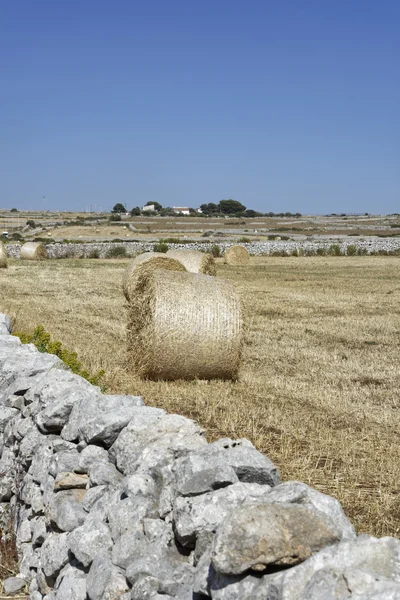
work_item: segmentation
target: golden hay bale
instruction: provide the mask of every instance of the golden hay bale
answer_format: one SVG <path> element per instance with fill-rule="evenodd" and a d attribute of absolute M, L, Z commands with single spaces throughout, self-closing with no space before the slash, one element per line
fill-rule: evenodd
<path fill-rule="evenodd" d="M 1 240 L 0 242 L 0 268 L 7 268 L 8 264 L 7 257 L 6 249 L 4 244 Z"/>
<path fill-rule="evenodd" d="M 21 247 L 20 258 L 26 260 L 44 260 L 48 258 L 47 252 L 45 247 L 42 243 L 38 242 L 27 242 Z"/>
<path fill-rule="evenodd" d="M 167 251 L 167 256 L 178 260 L 185 268 L 188 272 L 195 273 L 200 273 L 215 276 L 216 274 L 216 267 L 214 257 L 210 254 L 201 252 L 196 250 L 178 249 L 173 249 Z"/>
<path fill-rule="evenodd" d="M 248 264 L 249 260 L 249 254 L 246 248 L 242 246 L 237 245 L 230 247 L 225 253 L 224 258 L 226 264 L 233 265 L 241 265 Z"/>
<path fill-rule="evenodd" d="M 131 263 L 130 263 L 123 276 L 123 291 L 127 300 L 130 301 L 134 298 L 140 285 L 140 281 L 143 275 L 154 270 L 158 269 L 178 271 L 186 271 L 185 267 L 178 261 L 172 258 L 167 257 L 165 253 L 147 252 L 137 256 Z"/>
<path fill-rule="evenodd" d="M 139 375 L 157 380 L 196 379 L 236 379 L 242 354 L 243 338 L 242 307 L 240 298 L 231 282 L 200 274 L 157 270 L 147 274 L 142 278 L 141 293 L 136 295 L 135 300 L 131 303 L 128 326 L 128 342 L 130 358 L 135 372 Z"/>

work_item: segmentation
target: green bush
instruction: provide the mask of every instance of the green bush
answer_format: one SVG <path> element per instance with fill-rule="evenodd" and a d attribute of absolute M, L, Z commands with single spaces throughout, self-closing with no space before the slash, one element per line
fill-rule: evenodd
<path fill-rule="evenodd" d="M 339 244 L 332 244 L 328 249 L 328 254 L 334 256 L 342 256 L 343 254 L 343 253 Z"/>
<path fill-rule="evenodd" d="M 122 220 L 120 215 L 118 214 L 114 214 L 109 217 L 109 222 L 120 222 Z"/>
<path fill-rule="evenodd" d="M 354 244 L 352 244 L 347 247 L 347 255 L 350 256 L 355 256 L 357 253 L 357 246 Z"/>
<path fill-rule="evenodd" d="M 316 254 L 319 256 L 325 256 L 327 255 L 327 251 L 326 248 L 322 248 L 322 247 L 317 249 Z"/>
<path fill-rule="evenodd" d="M 18 336 L 23 344 L 33 343 L 40 352 L 54 354 L 60 358 L 71 370 L 75 374 L 79 375 L 94 385 L 99 385 L 105 374 L 105 371 L 101 369 L 96 374 L 91 374 L 83 368 L 82 364 L 78 359 L 77 353 L 62 346 L 61 342 L 57 340 L 52 341 L 50 332 L 49 334 L 42 325 L 38 325 L 31 335 L 24 332 L 16 332 L 14 335 Z"/>
<path fill-rule="evenodd" d="M 211 247 L 211 251 L 210 251 L 213 257 L 216 258 L 221 257 L 221 249 L 219 245 L 216 244 Z"/>
<path fill-rule="evenodd" d="M 156 252 L 166 253 L 168 250 L 168 244 L 164 242 L 160 241 L 159 243 L 154 244 L 153 251 Z"/>
<path fill-rule="evenodd" d="M 298 257 L 299 255 L 298 249 L 296 247 L 294 250 L 293 248 L 291 255 L 294 257 Z"/>
<path fill-rule="evenodd" d="M 116 246 L 109 249 L 106 254 L 106 258 L 123 258 L 127 257 L 127 251 L 125 247 L 123 246 Z"/>
<path fill-rule="evenodd" d="M 357 255 L 362 256 L 369 254 L 367 248 L 363 247 L 359 247 L 357 250 Z"/>
<path fill-rule="evenodd" d="M 244 236 L 239 239 L 240 244 L 241 243 L 249 243 L 251 242 L 250 238 Z"/>

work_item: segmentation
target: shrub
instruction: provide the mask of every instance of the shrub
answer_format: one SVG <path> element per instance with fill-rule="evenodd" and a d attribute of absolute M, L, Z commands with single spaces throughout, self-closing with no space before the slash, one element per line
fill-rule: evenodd
<path fill-rule="evenodd" d="M 164 242 L 160 241 L 159 243 L 154 244 L 153 251 L 156 252 L 166 253 L 168 250 L 168 244 Z"/>
<path fill-rule="evenodd" d="M 210 251 L 213 257 L 216 258 L 221 257 L 221 249 L 219 245 L 216 244 L 211 247 L 211 251 Z"/>
<path fill-rule="evenodd" d="M 99 259 L 100 257 L 100 253 L 98 249 L 94 249 L 90 251 L 88 255 L 88 258 L 93 259 Z"/>
<path fill-rule="evenodd" d="M 357 253 L 357 246 L 354 244 L 352 244 L 347 247 L 347 255 L 350 256 L 355 256 Z"/>
<path fill-rule="evenodd" d="M 298 257 L 299 255 L 298 249 L 296 247 L 294 250 L 293 248 L 291 255 L 294 257 Z"/>
<path fill-rule="evenodd" d="M 318 248 L 316 252 L 317 255 L 320 256 L 326 256 L 327 252 L 326 248 Z"/>
<path fill-rule="evenodd" d="M 114 214 L 110 216 L 109 219 L 110 222 L 118 222 L 122 220 L 120 215 L 118 214 Z"/>
<path fill-rule="evenodd" d="M 368 253 L 368 252 L 367 248 L 363 247 L 359 247 L 357 250 L 357 255 L 361 256 L 363 255 L 367 255 Z"/>
<path fill-rule="evenodd" d="M 328 249 L 328 254 L 334 256 L 342 256 L 343 254 L 343 253 L 339 244 L 332 244 Z"/>
<path fill-rule="evenodd" d="M 116 246 L 109 249 L 106 254 L 106 258 L 123 258 L 127 257 L 127 251 L 125 247 L 123 246 Z"/>
<path fill-rule="evenodd" d="M 33 229 L 36 228 L 36 224 L 34 220 L 31 219 L 26 222 L 26 225 Z"/>
<path fill-rule="evenodd" d="M 33 343 L 40 352 L 54 354 L 60 358 L 71 370 L 75 374 L 79 375 L 94 385 L 98 385 L 105 375 L 105 371 L 101 369 L 96 374 L 91 374 L 86 370 L 78 359 L 77 353 L 62 346 L 61 342 L 57 340 L 51 340 L 51 335 L 42 325 L 38 325 L 31 335 L 24 332 L 16 332 L 15 335 L 19 337 L 23 344 Z"/>
<path fill-rule="evenodd" d="M 250 238 L 244 236 L 239 239 L 240 244 L 241 243 L 249 243 L 251 242 Z"/>

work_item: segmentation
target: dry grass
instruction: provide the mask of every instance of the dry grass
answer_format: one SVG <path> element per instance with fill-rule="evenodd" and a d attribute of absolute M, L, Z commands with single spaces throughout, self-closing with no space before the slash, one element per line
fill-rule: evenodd
<path fill-rule="evenodd" d="M 238 382 L 155 382 L 134 380 L 125 369 L 126 343 L 126 312 L 121 286 L 122 275 L 128 261 L 72 260 L 24 263 L 10 260 L 10 268 L 0 273 L 0 309 L 16 316 L 16 328 L 30 331 L 39 322 L 67 346 L 77 351 L 87 367 L 94 371 L 105 368 L 109 392 L 140 393 L 148 403 L 198 419 L 207 430 L 210 441 L 220 436 L 247 437 L 280 467 L 283 479 L 300 479 L 338 498 L 359 530 L 378 535 L 398 535 L 400 528 L 400 414 L 399 409 L 400 259 L 393 257 L 331 257 L 327 258 L 253 258 L 245 268 L 218 264 L 218 275 L 231 279 L 244 294 L 247 327 L 244 363 Z"/>

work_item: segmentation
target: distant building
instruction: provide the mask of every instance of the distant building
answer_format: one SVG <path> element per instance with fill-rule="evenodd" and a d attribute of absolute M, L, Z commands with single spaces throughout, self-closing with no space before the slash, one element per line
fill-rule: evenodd
<path fill-rule="evenodd" d="M 189 207 L 173 207 L 173 209 L 174 213 L 179 214 L 189 215 L 190 213 Z"/>
<path fill-rule="evenodd" d="M 141 210 L 144 212 L 150 212 L 155 211 L 155 206 L 154 204 L 150 204 L 150 205 L 143 206 Z"/>

